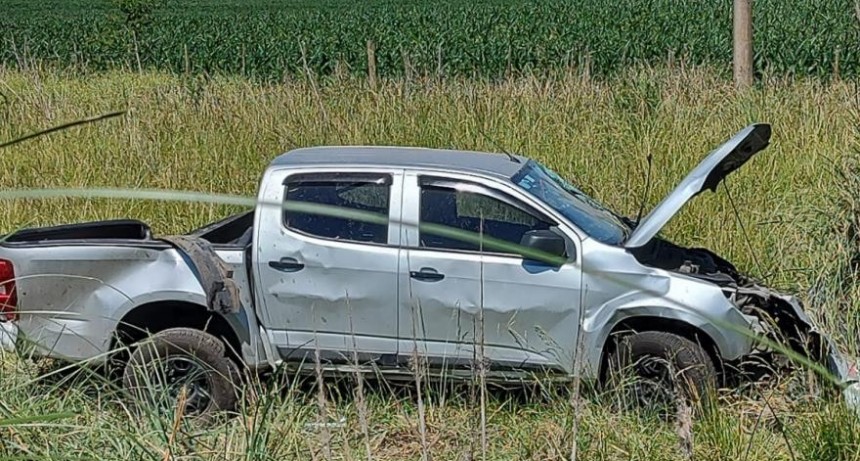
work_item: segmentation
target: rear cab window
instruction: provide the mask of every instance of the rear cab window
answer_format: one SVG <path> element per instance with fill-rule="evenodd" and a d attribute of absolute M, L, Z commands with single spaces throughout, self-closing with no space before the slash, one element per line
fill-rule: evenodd
<path fill-rule="evenodd" d="M 284 182 L 285 191 L 284 198 L 283 225 L 288 229 L 310 236 L 334 240 L 379 244 L 386 244 L 388 240 L 389 218 L 391 195 L 392 175 L 383 173 L 304 173 L 288 176 Z"/>

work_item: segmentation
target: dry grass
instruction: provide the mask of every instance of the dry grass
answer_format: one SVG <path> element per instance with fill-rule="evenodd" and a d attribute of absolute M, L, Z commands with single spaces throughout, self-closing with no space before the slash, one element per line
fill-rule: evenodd
<path fill-rule="evenodd" d="M 773 145 L 730 179 L 728 186 L 750 238 L 745 240 L 724 189 L 699 197 L 664 232 L 680 243 L 712 247 L 746 271 L 802 295 L 844 348 L 856 353 L 858 324 L 857 287 L 837 283 L 854 251 L 846 223 L 856 220 L 852 185 L 839 177 L 852 163 L 858 124 L 858 89 L 851 82 L 769 81 L 742 96 L 706 69 L 638 69 L 606 83 L 573 72 L 549 79 L 515 78 L 494 84 L 469 81 L 382 81 L 371 91 L 363 80 L 340 79 L 318 82 L 293 81 L 265 86 L 240 80 L 188 78 L 119 72 L 80 79 L 56 71 L 0 72 L 0 141 L 77 118 L 128 107 L 129 116 L 54 134 L 5 149 L 0 160 L 0 188 L 95 187 L 168 188 L 253 195 L 262 170 L 275 155 L 294 147 L 323 144 L 390 144 L 494 150 L 499 146 L 536 157 L 574 179 L 587 191 L 626 215 L 636 215 L 645 189 L 645 156 L 654 155 L 649 208 L 712 148 L 751 121 L 770 122 L 774 128 Z M 88 457 L 129 458 L 280 459 L 318 459 L 326 447 L 336 459 L 367 459 L 367 445 L 375 459 L 420 459 L 427 450 L 434 460 L 480 458 L 480 442 L 472 439 L 476 411 L 466 397 L 441 400 L 429 394 L 422 399 L 424 418 L 419 418 L 416 398 L 383 391 L 368 391 L 363 429 L 351 398 L 332 396 L 318 400 L 312 392 L 277 391 L 273 385 L 259 386 L 239 417 L 208 431 L 175 434 L 170 416 L 133 420 L 99 379 L 81 377 L 74 383 L 29 383 L 38 371 L 29 363 L 8 357 L 0 360 L 0 417 L 69 411 L 75 414 L 56 427 L 0 427 L 0 455 L 34 458 Z M 693 422 L 695 460 L 857 459 L 860 435 L 838 404 L 793 400 L 785 382 L 769 398 L 779 418 L 769 412 L 760 393 L 727 397 L 721 414 Z M 564 459 L 570 456 L 573 415 L 569 398 L 552 394 L 544 400 L 521 402 L 522 395 L 491 395 L 486 408 L 487 459 Z M 111 217 L 136 217 L 152 223 L 157 233 L 185 230 L 227 214 L 226 207 L 122 200 L 53 199 L 6 202 L 0 214 L 0 229 Z M 582 406 L 577 436 L 578 459 L 684 459 L 673 425 L 646 416 L 613 411 L 591 392 Z M 330 429 L 325 440 L 303 426 L 319 417 L 321 403 L 329 415 L 346 415 L 348 425 Z"/>

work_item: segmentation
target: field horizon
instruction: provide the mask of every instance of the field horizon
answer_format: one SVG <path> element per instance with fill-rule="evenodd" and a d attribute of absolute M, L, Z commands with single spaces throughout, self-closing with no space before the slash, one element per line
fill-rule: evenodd
<path fill-rule="evenodd" d="M 42 62 L 92 73 L 123 68 L 184 74 L 229 75 L 273 82 L 311 72 L 323 76 L 344 72 L 357 76 L 401 77 L 415 75 L 503 79 L 512 74 L 533 73 L 538 75 L 571 66 L 588 66 L 594 75 L 622 75 L 627 67 L 675 60 L 712 67 L 728 78 L 731 67 L 732 2 L 685 2 L 673 0 L 618 0 L 614 1 L 550 0 L 473 0 L 366 0 L 356 4 L 347 0 L 184 0 L 0 0 L 0 43 L 0 62 L 23 70 Z M 812 2 L 801 0 L 758 0 L 752 3 L 755 41 L 754 68 L 761 76 L 857 77 L 860 73 L 860 30 L 857 26 L 860 15 L 855 0 Z"/>
<path fill-rule="evenodd" d="M 846 352 L 857 355 L 860 300 L 856 274 L 859 170 L 860 93 L 853 80 L 768 77 L 746 92 L 738 92 L 719 70 L 706 66 L 632 67 L 610 78 L 599 78 L 573 68 L 545 76 L 514 76 L 496 81 L 422 78 L 368 80 L 347 75 L 290 78 L 274 84 L 235 77 L 178 75 L 165 72 L 117 70 L 86 76 L 39 66 L 25 71 L 0 67 L 0 143 L 65 122 L 123 109 L 125 116 L 47 135 L 5 148 L 0 159 L 0 234 L 24 227 L 123 217 L 145 220 L 160 234 L 187 231 L 237 210 L 228 206 L 123 199 L 33 198 L 12 200 L 3 193 L 20 189 L 79 188 L 167 189 L 255 196 L 258 179 L 271 158 L 292 148 L 328 144 L 383 144 L 514 152 L 529 155 L 549 165 L 622 215 L 635 216 L 643 202 L 647 212 L 709 152 L 751 122 L 771 123 L 773 143 L 716 190 L 695 198 L 663 233 L 678 244 L 711 248 L 751 275 L 802 297 L 812 315 Z M 612 397 L 589 389 L 578 408 L 564 392 L 541 390 L 537 395 L 492 393 L 485 406 L 487 448 L 481 445 L 480 405 L 467 395 L 450 395 L 429 385 L 419 390 L 424 400 L 383 388 L 368 391 L 365 428 L 352 385 L 327 387 L 325 404 L 283 375 L 253 383 L 238 416 L 205 430 L 173 422 L 170 415 L 138 417 L 122 404 L 112 385 L 82 370 L 62 378 L 42 379 L 58 365 L 29 363 L 25 358 L 0 355 L 0 458 L 33 459 L 69 457 L 199 459 L 569 459 L 575 439 L 580 459 L 688 459 L 676 423 L 612 408 Z M 800 373 L 720 396 L 720 411 L 694 419 L 689 429 L 694 460 L 860 460 L 860 424 L 839 399 L 827 398 Z M 56 414 L 57 421 L 3 424 L 3 419 Z M 321 417 L 335 423 L 324 429 L 312 425 Z"/>

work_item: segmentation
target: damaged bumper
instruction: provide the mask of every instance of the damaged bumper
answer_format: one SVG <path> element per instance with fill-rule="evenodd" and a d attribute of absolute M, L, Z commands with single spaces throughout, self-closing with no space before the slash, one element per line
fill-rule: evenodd
<path fill-rule="evenodd" d="M 15 351 L 18 334 L 18 326 L 12 322 L 0 322 L 0 351 L 11 352 Z"/>
<path fill-rule="evenodd" d="M 843 395 L 849 408 L 854 411 L 860 414 L 860 383 L 855 381 L 851 384 L 847 386 L 843 392 Z"/>
<path fill-rule="evenodd" d="M 842 389 L 842 394 L 847 406 L 860 414 L 860 379 L 858 379 L 858 359 L 849 360 L 837 352 L 832 348 L 827 358 L 829 371 L 837 378 L 838 384 Z"/>
<path fill-rule="evenodd" d="M 745 314 L 760 318 L 757 326 L 761 327 L 761 333 L 773 340 L 781 342 L 780 337 L 797 352 L 807 356 L 826 368 L 835 384 L 842 392 L 847 405 L 860 414 L 860 377 L 858 377 L 858 360 L 854 357 L 847 357 L 840 353 L 838 348 L 831 338 L 819 329 L 808 315 L 800 301 L 796 297 L 779 293 L 751 282 L 741 287 L 732 288 L 732 299 Z"/>
<path fill-rule="evenodd" d="M 858 367 L 860 363 L 856 357 L 847 357 L 840 353 L 835 343 L 826 335 L 817 328 L 805 312 L 797 299 L 791 296 L 781 296 L 771 293 L 772 296 L 777 296 L 790 306 L 799 320 L 803 322 L 808 326 L 809 330 L 819 336 L 824 347 L 824 357 L 828 371 L 833 375 L 842 391 L 843 397 L 848 407 L 860 414 L 860 374 L 858 374 Z"/>

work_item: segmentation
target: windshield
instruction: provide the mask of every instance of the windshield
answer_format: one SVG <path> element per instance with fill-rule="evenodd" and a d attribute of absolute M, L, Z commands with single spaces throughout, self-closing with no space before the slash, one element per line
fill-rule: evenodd
<path fill-rule="evenodd" d="M 630 230 L 615 214 L 599 203 L 562 178 L 556 173 L 538 162 L 529 159 L 522 169 L 511 178 L 513 182 L 539 199 L 563 215 L 579 228 L 593 238 L 606 244 L 619 245 L 625 240 Z"/>

